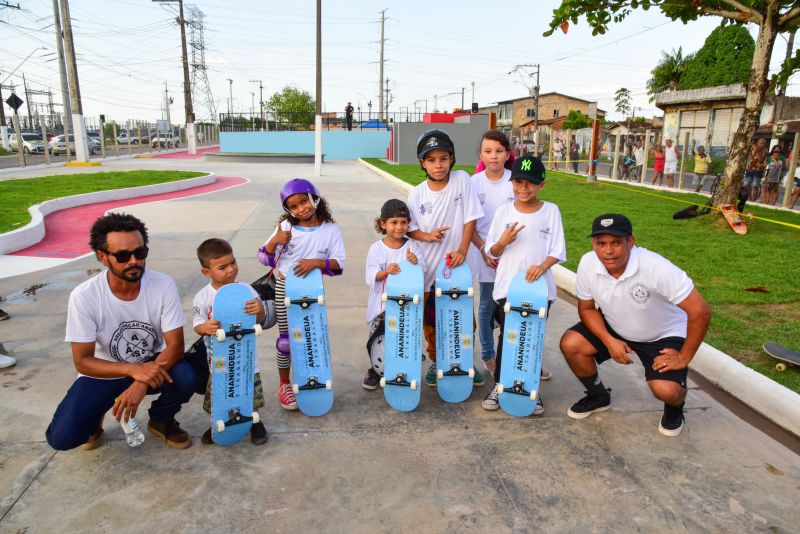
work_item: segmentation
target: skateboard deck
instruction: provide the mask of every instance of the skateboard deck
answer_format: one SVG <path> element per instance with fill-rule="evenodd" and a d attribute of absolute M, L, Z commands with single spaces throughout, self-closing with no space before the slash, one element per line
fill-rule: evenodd
<path fill-rule="evenodd" d="M 331 409 L 333 402 L 332 377 L 332 369 L 327 317 L 322 279 L 322 275 L 319 269 L 315 269 L 302 278 L 290 271 L 286 277 L 284 302 L 287 312 L 293 379 L 293 389 L 298 407 L 304 414 L 311 416 L 320 416 L 325 414 Z"/>
<path fill-rule="evenodd" d="M 510 415 L 522 417 L 529 416 L 535 411 L 540 379 L 548 300 L 548 287 L 543 277 L 531 283 L 526 282 L 524 271 L 516 274 L 510 284 L 504 310 L 505 314 L 503 348 L 499 383 L 495 386 L 498 394 L 500 407 Z"/>
<path fill-rule="evenodd" d="M 409 412 L 416 408 L 420 400 L 422 336 L 423 322 L 424 276 L 421 267 L 404 260 L 399 265 L 401 273 L 388 276 L 384 293 L 381 297 L 385 303 L 384 375 L 380 382 L 387 404 L 400 411 Z"/>
<path fill-rule="evenodd" d="M 212 438 L 216 445 L 232 445 L 248 434 L 253 424 L 258 422 L 258 413 L 253 411 L 255 355 L 255 336 L 261 332 L 261 326 L 256 324 L 256 316 L 244 312 L 245 302 L 253 298 L 251 293 L 246 286 L 238 284 L 229 284 L 220 288 L 214 299 L 212 311 L 212 319 L 220 322 L 220 329 L 210 339 L 211 406 Z"/>
<path fill-rule="evenodd" d="M 457 403 L 466 400 L 472 392 L 474 371 L 473 356 L 473 299 L 472 274 L 466 262 L 454 268 L 448 267 L 446 260 L 442 260 L 437 267 L 435 286 L 436 344 L 437 388 L 440 396 L 445 402 Z"/>
<path fill-rule="evenodd" d="M 740 235 L 745 235 L 747 232 L 747 227 L 740 213 L 738 213 L 733 205 L 722 205 L 720 208 L 726 220 L 735 232 Z"/>
<path fill-rule="evenodd" d="M 777 343 L 768 342 L 763 344 L 763 348 L 766 353 L 772 357 L 785 363 L 780 363 L 776 364 L 776 369 L 780 371 L 785 371 L 787 367 L 786 363 L 792 364 L 800 366 L 800 353 L 791 350 Z"/>

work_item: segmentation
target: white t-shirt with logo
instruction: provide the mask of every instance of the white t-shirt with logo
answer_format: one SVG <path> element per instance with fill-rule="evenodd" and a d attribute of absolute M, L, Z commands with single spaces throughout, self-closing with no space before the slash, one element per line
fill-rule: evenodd
<path fill-rule="evenodd" d="M 426 232 L 430 232 L 439 227 L 448 227 L 444 237 L 438 242 L 419 242 L 420 248 L 427 268 L 425 275 L 425 288 L 429 290 L 435 281 L 435 271 L 440 261 L 444 259 L 447 253 L 458 249 L 463 238 L 464 224 L 480 218 L 483 214 L 479 201 L 471 187 L 469 174 L 459 170 L 450 172 L 449 181 L 442 191 L 432 191 L 428 184 L 428 180 L 416 186 L 409 195 L 408 202 L 411 218 L 409 231 L 420 230 Z"/>
<path fill-rule="evenodd" d="M 368 325 L 384 310 L 381 296 L 384 291 L 385 282 L 376 282 L 375 277 L 378 272 L 384 270 L 388 264 L 393 263 L 399 264 L 406 259 L 406 252 L 409 248 L 418 258 L 418 264 L 425 273 L 426 268 L 423 257 L 420 251 L 419 243 L 409 238 L 399 249 L 393 249 L 389 247 L 381 239 L 372 244 L 367 254 L 365 271 L 366 283 L 370 290 L 366 318 Z"/>
<path fill-rule="evenodd" d="M 686 299 L 694 288 L 693 283 L 686 273 L 658 254 L 635 246 L 631 250 L 627 266 L 623 274 L 617 279 L 610 275 L 594 251 L 587 252 L 580 261 L 577 272 L 576 293 L 580 300 L 592 300 L 597 304 L 609 325 L 622 337 L 631 341 L 650 342 L 669 337 L 686 337 L 687 325 L 687 314 L 676 305 Z"/>
<path fill-rule="evenodd" d="M 484 213 L 483 217 L 479 218 L 476 223 L 476 231 L 480 238 L 485 241 L 495 213 L 498 207 L 510 201 L 514 201 L 513 187 L 510 179 L 511 171 L 506 168 L 500 181 L 495 182 L 487 178 L 485 170 L 470 177 L 472 188 L 478 198 Z M 467 258 L 474 277 L 480 282 L 494 282 L 496 270 L 486 265 L 477 247 L 471 244 Z"/>
<path fill-rule="evenodd" d="M 561 263 L 566 261 L 566 249 L 562 221 L 559 208 L 553 203 L 543 201 L 540 209 L 534 213 L 523 213 L 517 210 L 513 202 L 506 203 L 497 209 L 488 234 L 485 247 L 488 252 L 498 241 L 504 230 L 514 222 L 526 226 L 517 235 L 515 241 L 508 245 L 499 259 L 493 294 L 494 301 L 506 298 L 511 281 L 516 274 L 527 269 L 533 265 L 539 265 L 549 256 L 555 258 Z M 551 302 L 557 299 L 557 290 L 552 270 L 548 269 L 543 275 L 548 287 L 548 298 Z"/>
<path fill-rule="evenodd" d="M 291 240 L 285 248 L 281 245 L 276 246 L 277 270 L 284 275 L 301 260 L 306 259 L 336 260 L 341 270 L 345 269 L 345 249 L 342 235 L 337 225 L 330 222 L 323 222 L 320 226 L 312 227 L 293 226 L 285 220 L 280 223 L 280 228 L 286 231 L 291 230 Z M 267 243 L 277 232 L 277 227 L 267 240 Z"/>
<path fill-rule="evenodd" d="M 185 318 L 175 283 L 169 276 L 146 268 L 143 275 L 138 296 L 132 301 L 121 300 L 112 293 L 108 283 L 108 272 L 104 271 L 77 286 L 70 294 L 68 308 L 65 341 L 82 343 L 95 342 L 95 357 L 112 362 L 143 363 L 152 361 L 162 349 L 164 341 L 163 333 L 185 326 Z"/>
<path fill-rule="evenodd" d="M 214 299 L 218 291 L 209 283 L 196 294 L 193 300 L 193 328 L 204 323 L 208 320 L 212 318 Z M 257 292 L 249 284 L 238 282 L 233 282 L 247 288 L 250 292 L 253 298 L 258 298 L 264 307 L 264 304 L 260 299 Z M 258 362 L 258 349 L 256 342 L 254 354 L 255 367 L 254 372 L 259 373 Z M 210 350 L 209 336 L 203 335 L 206 345 Z M 264 309 L 266 318 L 267 309 L 266 306 Z"/>

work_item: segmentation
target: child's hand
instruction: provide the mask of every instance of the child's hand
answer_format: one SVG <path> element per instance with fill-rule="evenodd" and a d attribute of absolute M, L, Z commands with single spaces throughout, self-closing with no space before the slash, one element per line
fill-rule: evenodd
<path fill-rule="evenodd" d="M 498 240 L 498 242 L 501 246 L 506 247 L 515 241 L 518 233 L 525 228 L 525 225 L 520 225 L 516 222 L 513 222 L 505 229 Z"/>
<path fill-rule="evenodd" d="M 284 230 L 279 226 L 278 230 L 273 238 L 273 243 L 277 245 L 286 245 L 290 242 L 291 238 L 291 232 Z"/>
<path fill-rule="evenodd" d="M 525 278 L 528 283 L 531 283 L 538 279 L 545 273 L 547 269 L 542 265 L 532 265 L 527 269 Z"/>
<path fill-rule="evenodd" d="M 254 298 L 245 303 L 244 310 L 245 313 L 253 315 L 257 315 L 263 308 L 260 299 Z"/>
<path fill-rule="evenodd" d="M 394 263 L 389 263 L 385 269 L 385 271 L 387 275 L 389 274 L 394 275 L 398 274 L 402 271 L 401 270 L 398 264 Z"/>
<path fill-rule="evenodd" d="M 416 265 L 418 264 L 418 259 L 416 255 L 412 252 L 410 248 L 408 248 L 406 254 L 406 259 L 413 264 Z"/>
<path fill-rule="evenodd" d="M 465 259 L 465 255 L 458 251 L 454 251 L 447 254 L 449 260 L 450 266 L 454 268 L 457 267 L 463 263 Z"/>
<path fill-rule="evenodd" d="M 491 268 L 496 269 L 499 261 L 489 256 L 488 255 L 483 247 L 480 250 L 483 260 L 487 266 Z"/>
<path fill-rule="evenodd" d="M 295 266 L 293 270 L 294 274 L 300 277 L 304 277 L 314 269 L 317 268 L 324 268 L 324 261 L 322 267 L 320 267 L 319 263 L 322 260 L 310 259 L 301 259 Z"/>
<path fill-rule="evenodd" d="M 428 242 L 437 242 L 445 237 L 445 233 L 450 227 L 438 227 L 428 234 Z"/>
<path fill-rule="evenodd" d="M 204 323 L 200 327 L 200 329 L 204 335 L 212 336 L 216 335 L 217 330 L 220 328 L 221 324 L 220 322 L 209 319 Z"/>

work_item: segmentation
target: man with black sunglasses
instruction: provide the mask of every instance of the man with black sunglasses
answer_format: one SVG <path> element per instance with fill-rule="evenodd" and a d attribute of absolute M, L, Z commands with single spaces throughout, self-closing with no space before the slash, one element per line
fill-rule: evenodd
<path fill-rule="evenodd" d="M 161 394 L 150 405 L 148 430 L 162 439 L 172 448 L 183 449 L 191 446 L 191 439 L 175 420 L 175 416 L 191 397 L 195 388 L 196 376 L 192 366 L 183 360 L 184 346 L 183 326 L 185 318 L 176 285 L 169 276 L 145 268 L 148 238 L 146 226 L 132 215 L 112 213 L 96 220 L 90 231 L 90 246 L 106 270 L 76 287 L 70 295 L 65 340 L 71 343 L 73 360 L 79 375 L 58 407 L 46 432 L 47 442 L 58 451 L 79 447 L 87 451 L 98 447 L 103 441 L 102 419 L 109 408 L 118 421 L 133 418 L 146 394 Z"/>

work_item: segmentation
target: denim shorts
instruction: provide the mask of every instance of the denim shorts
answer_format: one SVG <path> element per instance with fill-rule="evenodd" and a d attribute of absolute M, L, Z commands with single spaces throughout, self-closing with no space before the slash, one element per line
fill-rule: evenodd
<path fill-rule="evenodd" d="M 747 171 L 746 170 L 742 186 L 747 187 L 759 187 L 761 180 L 763 177 L 763 171 Z"/>

